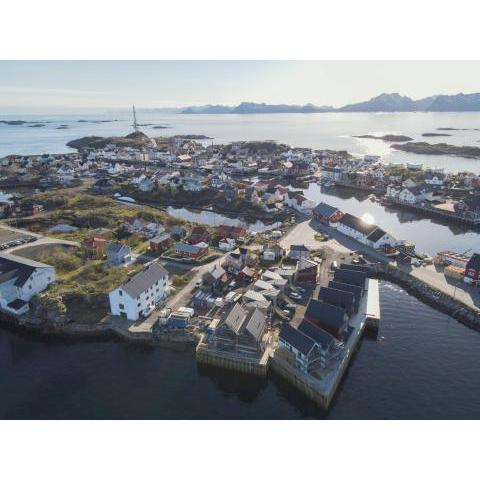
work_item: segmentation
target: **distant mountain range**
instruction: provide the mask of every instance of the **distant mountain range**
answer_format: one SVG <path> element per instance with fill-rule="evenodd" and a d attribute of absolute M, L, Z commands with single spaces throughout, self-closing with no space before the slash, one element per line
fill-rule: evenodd
<path fill-rule="evenodd" d="M 330 106 L 318 106 L 311 104 L 302 105 L 272 104 L 248 102 L 243 102 L 236 106 L 216 105 L 193 106 L 177 109 L 176 112 L 182 114 L 223 114 L 227 113 L 244 114 L 279 113 L 307 113 L 330 112 L 457 112 L 480 111 L 480 93 L 449 95 L 436 95 L 417 100 L 395 93 L 384 93 L 364 102 L 351 104 L 338 108 Z"/>

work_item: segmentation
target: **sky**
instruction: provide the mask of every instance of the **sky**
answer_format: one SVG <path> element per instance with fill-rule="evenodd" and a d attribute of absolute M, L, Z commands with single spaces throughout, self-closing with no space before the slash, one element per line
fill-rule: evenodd
<path fill-rule="evenodd" d="M 381 93 L 399 93 L 416 99 L 435 94 L 473 93 L 479 91 L 480 61 L 182 61 L 0 61 L 0 112 L 50 112 L 81 109 L 100 110 L 127 108 L 134 103 L 139 108 L 152 108 L 212 104 L 235 105 L 243 101 L 274 103 L 329 105 L 337 107 L 350 103 L 366 100 Z"/>

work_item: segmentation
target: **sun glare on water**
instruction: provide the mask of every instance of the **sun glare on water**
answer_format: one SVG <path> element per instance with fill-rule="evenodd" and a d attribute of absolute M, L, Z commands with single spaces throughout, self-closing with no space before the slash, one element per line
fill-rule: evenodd
<path fill-rule="evenodd" d="M 368 224 L 372 224 L 374 223 L 374 219 L 373 215 L 369 213 L 365 213 L 361 218 L 364 222 Z"/>

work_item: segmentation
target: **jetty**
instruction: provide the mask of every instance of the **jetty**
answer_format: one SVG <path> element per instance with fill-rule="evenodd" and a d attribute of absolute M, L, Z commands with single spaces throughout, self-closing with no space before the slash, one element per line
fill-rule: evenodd
<path fill-rule="evenodd" d="M 282 356 L 279 350 L 274 352 L 271 363 L 272 370 L 282 377 L 323 409 L 328 409 L 359 344 L 366 328 L 378 328 L 380 317 L 379 291 L 378 280 L 374 279 L 368 279 L 368 289 L 362 299 L 357 313 L 350 318 L 349 325 L 352 329 L 346 341 L 330 364 L 325 368 L 320 367 L 308 372 L 303 371 L 295 367 Z"/>

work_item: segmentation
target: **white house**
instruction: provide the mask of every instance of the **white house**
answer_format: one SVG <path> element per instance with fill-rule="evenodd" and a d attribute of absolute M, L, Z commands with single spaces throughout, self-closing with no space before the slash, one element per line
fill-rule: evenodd
<path fill-rule="evenodd" d="M 392 198 L 397 198 L 400 193 L 402 189 L 402 188 L 394 184 L 387 185 L 386 196 Z"/>
<path fill-rule="evenodd" d="M 236 246 L 235 240 L 231 238 L 222 238 L 219 242 L 219 249 L 226 252 L 233 250 Z"/>
<path fill-rule="evenodd" d="M 445 174 L 442 173 L 428 172 L 427 171 L 425 179 L 425 183 L 431 185 L 441 186 L 444 184 L 445 178 Z"/>
<path fill-rule="evenodd" d="M 25 258 L 7 254 L 2 254 L 0 257 L 0 309 L 9 313 L 17 314 L 22 314 L 28 311 L 29 307 L 28 303 L 33 296 L 46 289 L 49 285 L 55 281 L 55 270 L 52 266 Z"/>
<path fill-rule="evenodd" d="M 292 208 L 301 213 L 306 214 L 310 214 L 315 206 L 315 202 L 310 200 L 305 197 L 300 193 L 295 192 L 291 192 L 287 201 L 287 205 Z"/>
<path fill-rule="evenodd" d="M 376 225 L 366 223 L 361 219 L 350 214 L 345 214 L 338 223 L 337 230 L 346 235 L 358 241 L 363 244 L 376 249 L 387 246 L 395 246 L 399 243 L 394 237 L 386 232 Z"/>
<path fill-rule="evenodd" d="M 417 186 L 412 188 L 403 188 L 398 195 L 398 199 L 403 202 L 407 203 L 412 204 L 422 201 L 424 199 L 424 195 L 420 187 Z"/>
<path fill-rule="evenodd" d="M 144 270 L 140 272 L 109 293 L 110 306 L 112 315 L 124 316 L 129 320 L 134 321 L 138 320 L 141 316 L 147 316 L 153 311 L 155 307 L 168 293 L 168 273 L 166 269 L 157 262 L 153 262 Z"/>

